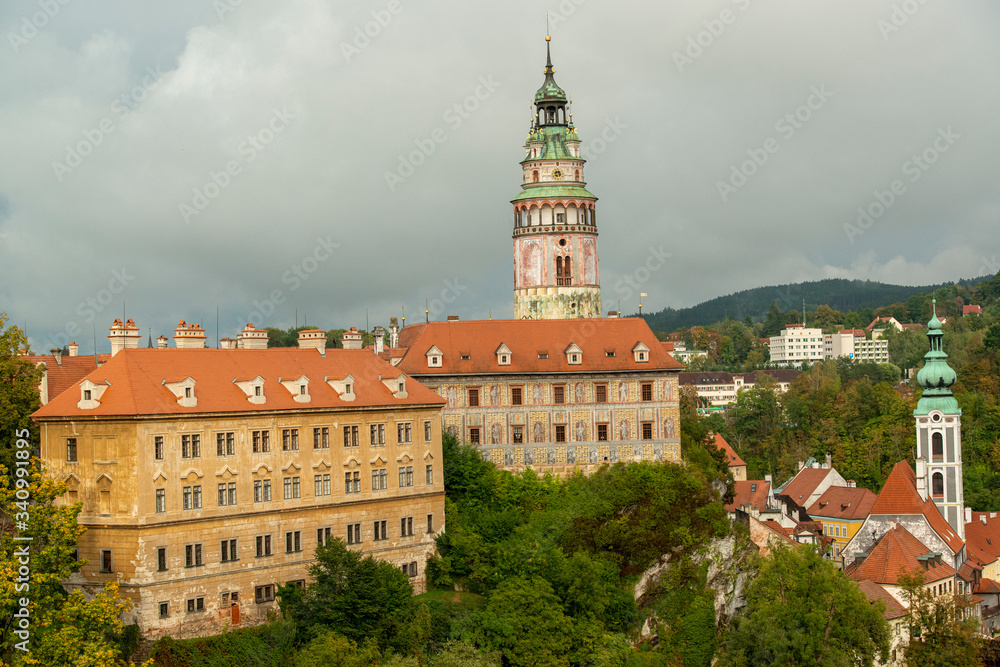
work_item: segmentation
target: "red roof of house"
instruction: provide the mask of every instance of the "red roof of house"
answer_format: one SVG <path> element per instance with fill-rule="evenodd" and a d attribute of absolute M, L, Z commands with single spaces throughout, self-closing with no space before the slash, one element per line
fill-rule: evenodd
<path fill-rule="evenodd" d="M 980 564 L 985 566 L 1000 558 L 1000 513 L 994 512 L 972 512 L 972 521 L 965 525 L 967 556 Z"/>
<path fill-rule="evenodd" d="M 792 500 L 801 505 L 808 501 L 809 498 L 818 486 L 825 480 L 827 476 L 833 472 L 833 468 L 815 468 L 807 467 L 800 470 L 786 486 L 779 493 L 788 497 Z"/>
<path fill-rule="evenodd" d="M 770 493 L 770 485 L 767 481 L 761 480 L 750 480 L 748 481 L 734 481 L 734 499 L 732 503 L 726 505 L 725 509 L 731 512 L 737 509 L 742 509 L 745 505 L 749 505 L 753 508 L 763 512 L 767 507 L 767 498 Z"/>
<path fill-rule="evenodd" d="M 943 517 L 931 499 L 923 500 L 917 491 L 915 473 L 907 461 L 901 461 L 894 466 L 869 514 L 874 515 L 924 515 L 932 529 L 947 543 L 954 553 L 958 553 L 963 546 L 963 542 Z"/>
<path fill-rule="evenodd" d="M 812 517 L 819 517 L 849 520 L 862 520 L 867 517 L 878 496 L 873 492 L 867 489 L 856 487 L 829 487 L 811 507 L 807 508 L 807 513 Z"/>
<path fill-rule="evenodd" d="M 661 341 L 661 345 L 662 345 L 664 350 L 668 352 L 674 352 L 674 341 Z"/>
<path fill-rule="evenodd" d="M 727 462 L 730 467 L 745 466 L 747 465 L 732 448 L 724 438 L 720 434 L 716 433 L 714 435 L 714 442 L 715 446 L 721 449 L 725 452 Z"/>
<path fill-rule="evenodd" d="M 987 594 L 1000 595 L 1000 584 L 988 578 L 981 579 L 977 588 L 973 592 L 977 594 Z"/>
<path fill-rule="evenodd" d="M 211 412 L 239 412 L 382 406 L 441 404 L 445 402 L 438 394 L 411 379 L 406 385 L 407 398 L 394 398 L 391 390 L 380 381 L 398 378 L 402 372 L 366 350 L 327 350 L 325 356 L 313 349 L 289 348 L 271 348 L 262 350 L 176 349 L 124 349 L 84 378 L 98 385 L 107 385 L 95 409 L 81 409 L 77 405 L 81 397 L 77 391 L 66 391 L 33 414 L 37 418 L 125 415 L 191 414 Z M 163 383 L 167 378 L 194 378 L 196 407 L 182 407 L 175 396 Z M 264 380 L 265 404 L 253 404 L 235 383 L 240 378 L 256 378 L 259 374 Z M 297 379 L 304 375 L 309 378 L 310 403 L 298 403 L 291 392 L 278 382 Z M 343 380 L 348 375 L 353 376 L 355 400 L 346 402 L 325 380 Z"/>
<path fill-rule="evenodd" d="M 974 314 L 982 314 L 982 307 L 979 305 L 969 304 L 971 305 L 963 305 L 963 315 Z"/>
<path fill-rule="evenodd" d="M 50 401 L 70 387 L 74 385 L 89 373 L 97 368 L 98 362 L 105 363 L 111 356 L 107 354 L 98 355 L 96 359 L 94 355 L 76 356 L 62 355 L 58 363 L 55 356 L 51 355 L 34 355 L 23 357 L 34 363 L 44 363 L 47 370 L 48 397 Z"/>
<path fill-rule="evenodd" d="M 923 572 L 925 584 L 957 575 L 957 571 L 944 561 L 934 567 L 925 568 L 917 557 L 927 554 L 930 550 L 901 525 L 897 524 L 889 530 L 868 550 L 866 558 L 862 561 L 855 560 L 846 570 L 847 577 L 857 581 L 869 580 L 879 584 L 895 585 L 899 583 L 900 568 L 912 573 Z"/>
<path fill-rule="evenodd" d="M 883 587 L 876 583 L 868 580 L 857 581 L 858 587 L 873 604 L 880 599 L 884 604 L 885 609 L 883 615 L 886 620 L 890 620 L 902 617 L 907 614 L 907 610 L 889 593 Z"/>
<path fill-rule="evenodd" d="M 769 519 L 761 522 L 761 524 L 786 541 L 795 545 L 795 541 L 790 537 L 789 530 L 781 526 L 781 524 L 773 520 Z"/>
<path fill-rule="evenodd" d="M 448 375 L 463 374 L 599 372 L 654 370 L 680 370 L 685 367 L 673 358 L 660 343 L 643 318 L 612 318 L 608 319 L 508 320 L 451 321 L 423 323 L 404 327 L 400 333 L 399 346 L 408 350 L 398 367 L 413 375 Z M 435 346 L 442 352 L 441 368 L 428 368 L 426 352 Z M 582 350 L 582 364 L 570 364 L 565 351 L 573 343 Z M 511 351 L 510 365 L 500 366 L 495 352 L 504 343 Z M 632 350 L 640 342 L 648 349 L 648 362 L 636 362 Z"/>

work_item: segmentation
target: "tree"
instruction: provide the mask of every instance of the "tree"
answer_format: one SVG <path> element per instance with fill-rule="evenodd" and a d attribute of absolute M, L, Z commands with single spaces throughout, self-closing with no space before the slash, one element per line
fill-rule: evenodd
<path fill-rule="evenodd" d="M 962 595 L 947 594 L 935 596 L 924 585 L 924 574 L 919 571 L 912 573 L 901 570 L 899 581 L 908 604 L 908 621 L 910 640 L 905 649 L 906 664 L 911 667 L 977 667 L 981 665 L 979 639 L 979 607 Z"/>
<path fill-rule="evenodd" d="M 720 664 L 724 666 L 803 665 L 836 666 L 845 665 L 872 666 L 876 657 L 883 663 L 887 662 L 890 643 L 889 627 L 882 615 L 881 606 L 873 606 L 855 585 L 813 548 L 803 546 L 777 549 L 763 563 L 758 574 L 747 587 L 745 611 L 726 638 Z"/>
<path fill-rule="evenodd" d="M 19 357 L 19 352 L 28 348 L 27 337 L 21 329 L 15 326 L 4 327 L 8 320 L 6 312 L 0 312 L 0 432 L 3 436 L 0 440 L 0 464 L 8 470 L 15 470 L 15 453 L 14 440 L 10 435 L 25 429 L 29 431 L 29 442 L 38 443 L 38 430 L 31 421 L 30 415 L 39 408 L 39 397 L 38 386 L 43 374 L 43 370 L 30 361 Z"/>
<path fill-rule="evenodd" d="M 342 539 L 336 538 L 316 548 L 316 563 L 310 566 L 310 574 L 315 582 L 304 588 L 286 584 L 279 589 L 282 610 L 310 633 L 320 632 L 324 629 L 337 631 L 352 641 L 361 642 L 370 637 L 381 643 L 385 643 L 396 614 L 407 611 L 412 606 L 412 588 L 407 575 L 394 565 L 350 550 Z"/>

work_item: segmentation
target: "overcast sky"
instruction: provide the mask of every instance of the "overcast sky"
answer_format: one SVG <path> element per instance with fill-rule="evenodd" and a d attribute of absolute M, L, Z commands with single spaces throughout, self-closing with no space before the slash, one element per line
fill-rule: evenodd
<path fill-rule="evenodd" d="M 848 0 L 834 3 L 737 1 L 641 2 L 594 0 L 535 2 L 173 0 L 169 2 L 4 0 L 0 10 L 0 308 L 28 330 L 36 352 L 75 339 L 84 351 L 108 349 L 107 328 L 124 308 L 146 334 L 171 336 L 178 319 L 202 323 L 214 341 L 218 307 L 222 336 L 235 336 L 245 322 L 285 328 L 303 320 L 325 329 L 381 323 L 405 310 L 408 323 L 422 320 L 426 298 L 435 318 L 512 317 L 512 198 L 519 194 L 530 98 L 543 80 L 545 16 L 549 12 L 557 82 L 573 96 L 573 114 L 586 151 L 588 187 L 597 197 L 603 308 L 635 311 L 639 287 L 646 311 L 682 306 L 756 286 L 838 277 L 921 285 L 996 272 L 1000 245 L 1000 84 L 1000 5 L 989 1 Z"/>

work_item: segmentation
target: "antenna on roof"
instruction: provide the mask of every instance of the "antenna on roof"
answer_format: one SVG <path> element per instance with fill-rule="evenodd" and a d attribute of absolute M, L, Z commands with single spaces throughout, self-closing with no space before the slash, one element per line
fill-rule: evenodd
<path fill-rule="evenodd" d="M 404 305 L 402 306 L 401 307 L 402 315 L 401 322 L 403 327 L 405 327 L 405 305 Z"/>
<path fill-rule="evenodd" d="M 492 309 L 490 306 L 489 311 L 489 320 L 492 321 Z"/>
<path fill-rule="evenodd" d="M 94 339 L 93 337 L 94 345 L 94 350 L 95 364 L 97 363 L 97 359 L 96 338 L 96 322 L 95 320 L 93 327 L 93 331 Z"/>
<path fill-rule="evenodd" d="M 802 310 L 803 318 L 803 327 L 807 326 L 806 325 L 806 311 L 805 300 L 803 297 L 803 312 Z"/>
<path fill-rule="evenodd" d="M 370 330 L 369 323 L 369 310 L 366 306 L 366 326 L 365 328 L 366 332 Z"/>
<path fill-rule="evenodd" d="M 428 307 L 429 303 L 429 299 L 425 297 L 425 322 L 429 323 L 429 309 Z"/>

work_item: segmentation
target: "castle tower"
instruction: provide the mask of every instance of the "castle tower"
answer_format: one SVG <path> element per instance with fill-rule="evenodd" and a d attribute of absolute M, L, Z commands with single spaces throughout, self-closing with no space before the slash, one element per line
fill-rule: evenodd
<path fill-rule="evenodd" d="M 948 523 L 963 541 L 965 524 L 961 440 L 961 410 L 950 388 L 957 381 L 957 375 L 947 362 L 947 356 L 942 347 L 942 322 L 936 317 L 936 301 L 933 316 L 928 325 L 929 350 L 926 354 L 924 365 L 917 374 L 917 380 L 923 389 L 923 393 L 914 412 L 917 432 L 917 466 L 918 488 L 923 494 L 928 493 Z"/>
<path fill-rule="evenodd" d="M 550 37 L 546 36 L 547 59 L 544 82 L 534 96 L 535 113 L 524 148 L 522 193 L 512 201 L 514 208 L 514 270 L 515 318 L 523 319 L 599 318 L 602 314 L 599 281 L 595 196 L 585 189 L 584 160 L 580 156 L 580 139 L 573 125 L 568 96 L 555 82 L 550 50 Z"/>

